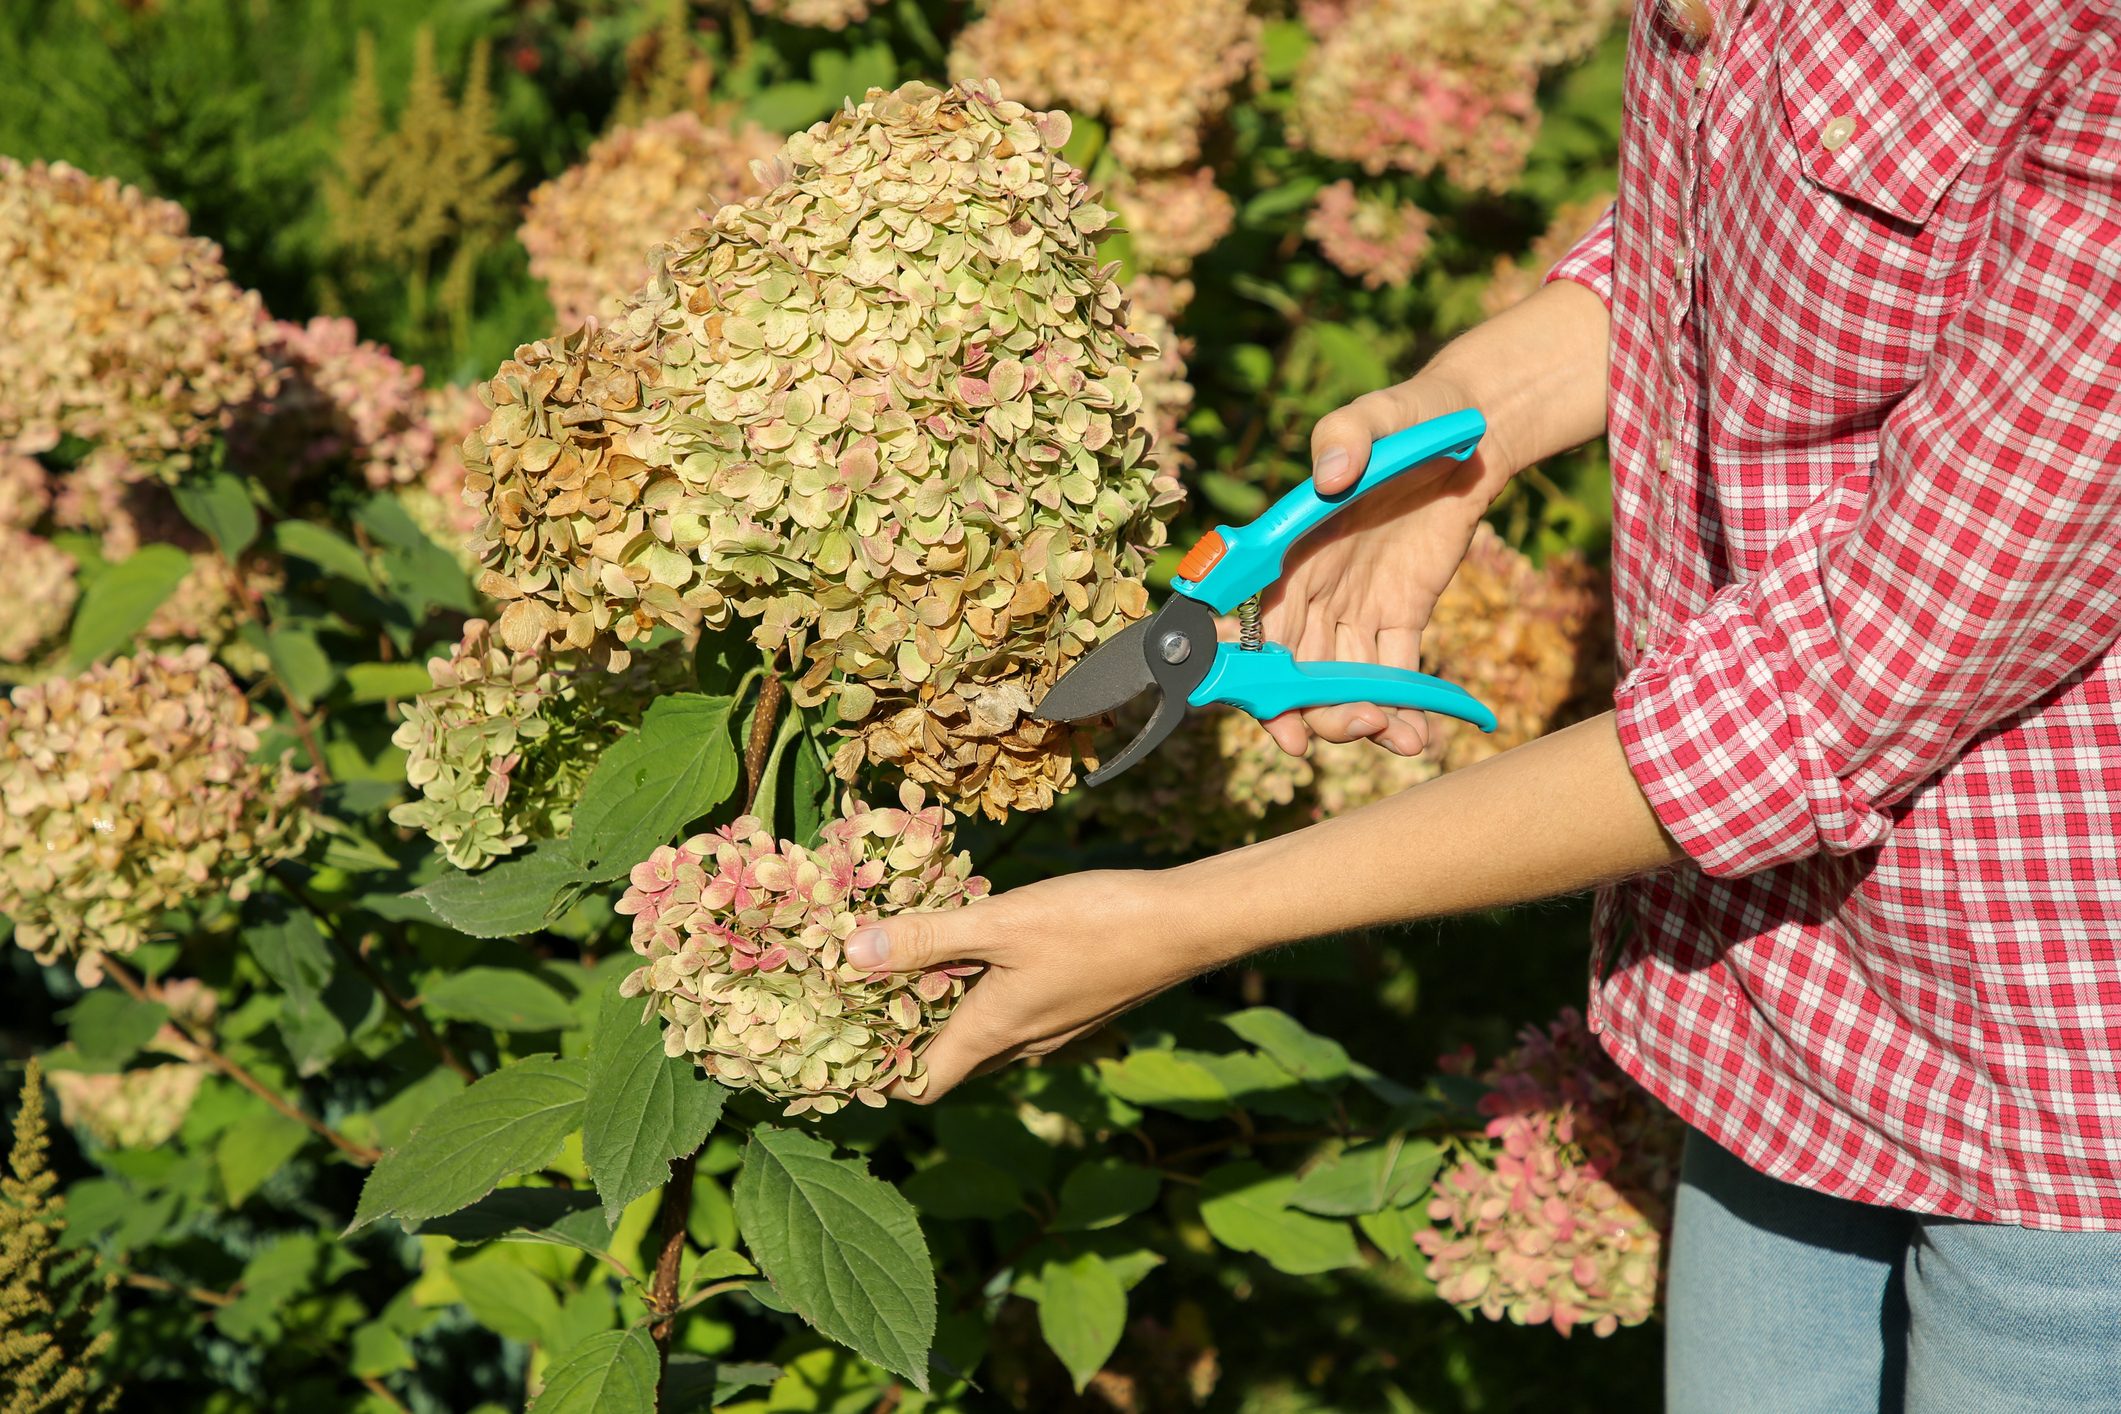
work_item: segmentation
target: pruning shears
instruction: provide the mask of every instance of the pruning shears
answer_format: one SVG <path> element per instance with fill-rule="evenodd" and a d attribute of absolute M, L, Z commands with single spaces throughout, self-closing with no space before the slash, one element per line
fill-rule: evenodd
<path fill-rule="evenodd" d="M 1493 732 L 1497 720 L 1486 706 L 1457 685 L 1424 673 L 1363 663 L 1298 661 L 1285 646 L 1263 641 L 1258 595 L 1281 577 L 1285 556 L 1298 540 L 1354 501 L 1416 467 L 1444 457 L 1465 461 L 1487 430 L 1481 412 L 1468 408 L 1409 427 L 1375 442 L 1366 470 L 1353 486 L 1333 496 L 1321 495 L 1308 480 L 1244 527 L 1216 526 L 1183 556 L 1164 606 L 1101 644 L 1054 683 L 1032 712 L 1048 721 L 1077 722 L 1100 716 L 1153 689 L 1159 694 L 1153 716 L 1126 747 L 1085 778 L 1093 787 L 1138 763 L 1173 734 L 1188 708 L 1226 702 L 1263 721 L 1297 709 L 1362 702 L 1440 713 Z M 1218 642 L 1214 616 L 1236 612 L 1241 625 L 1238 642 Z"/>

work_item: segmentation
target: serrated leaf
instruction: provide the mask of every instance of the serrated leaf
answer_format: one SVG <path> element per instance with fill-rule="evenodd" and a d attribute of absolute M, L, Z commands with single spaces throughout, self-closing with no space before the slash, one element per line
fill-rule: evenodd
<path fill-rule="evenodd" d="M 301 626 L 282 626 L 255 635 L 266 655 L 275 678 L 288 697 L 306 711 L 329 691 L 336 680 L 337 670 L 312 631 Z"/>
<path fill-rule="evenodd" d="M 567 1029 L 574 1021 L 573 1004 L 552 987 L 526 971 L 480 965 L 454 972 L 422 990 L 421 1004 L 431 1015 L 481 1024 L 495 1030 L 514 1032 Z"/>
<path fill-rule="evenodd" d="M 696 1152 L 720 1117 L 729 1091 L 702 1074 L 690 1058 L 665 1055 L 660 1025 L 642 1024 L 640 1000 L 621 996 L 613 986 L 599 1014 L 589 1058 L 588 1096 L 583 1135 L 583 1157 L 612 1223 L 632 1200 L 668 1182 L 671 1162 Z"/>
<path fill-rule="evenodd" d="M 271 1109 L 264 1107 L 223 1131 L 214 1145 L 214 1164 L 229 1206 L 237 1209 L 267 1179 L 304 1147 L 311 1135 L 306 1126 Z"/>
<path fill-rule="evenodd" d="M 687 825 L 727 799 L 737 783 L 739 761 L 728 727 L 734 698 L 696 694 L 669 694 L 654 700 L 637 729 L 606 749 L 577 801 L 567 847 L 588 881 L 601 882 L 619 878 Z"/>
<path fill-rule="evenodd" d="M 120 1065 L 140 1051 L 170 1017 L 168 1008 L 158 1003 L 138 1000 L 116 990 L 97 990 L 86 993 L 67 1013 L 68 1037 L 85 1060 Z"/>
<path fill-rule="evenodd" d="M 1393 1138 L 1356 1146 L 1312 1169 L 1299 1180 L 1288 1201 L 1291 1206 L 1324 1216 L 1356 1216 L 1403 1204 L 1426 1191 L 1442 1163 L 1442 1149 L 1434 1141 Z"/>
<path fill-rule="evenodd" d="M 225 471 L 186 477 L 171 489 L 173 498 L 185 519 L 208 535 L 225 558 L 234 561 L 257 539 L 260 523 L 245 480 Z"/>
<path fill-rule="evenodd" d="M 514 938 L 539 930 L 560 910 L 566 890 L 585 880 L 581 869 L 563 845 L 547 843 L 522 856 L 505 860 L 476 874 L 453 870 L 406 896 L 424 901 L 435 917 L 460 932 L 475 938 Z"/>
<path fill-rule="evenodd" d="M 556 1156 L 566 1135 L 579 1124 L 587 1084 L 584 1063 L 534 1055 L 491 1073 L 431 1111 L 402 1147 L 382 1157 L 368 1176 L 349 1232 L 385 1217 L 416 1220 L 441 1216 L 465 1207 L 492 1191 L 504 1179 L 543 1166 Z"/>
<path fill-rule="evenodd" d="M 87 588 L 72 623 L 69 639 L 69 662 L 74 669 L 85 668 L 110 653 L 129 644 L 192 569 L 189 556 L 167 544 L 150 544 L 96 576 Z"/>
<path fill-rule="evenodd" d="M 1101 1229 L 1114 1226 L 1152 1206 L 1161 1188 L 1161 1176 L 1151 1169 L 1116 1158 L 1103 1157 L 1080 1164 L 1069 1173 L 1060 1188 L 1058 1213 L 1051 1227 L 1057 1231 Z"/>
<path fill-rule="evenodd" d="M 1360 1255 L 1348 1226 L 1290 1208 L 1287 1202 L 1297 1183 L 1292 1175 L 1272 1175 L 1256 1162 L 1246 1161 L 1220 1166 L 1204 1176 L 1200 1192 L 1202 1218 L 1212 1235 L 1226 1247 L 1259 1255 L 1280 1271 L 1298 1275 L 1318 1274 L 1359 1264 Z"/>
<path fill-rule="evenodd" d="M 528 1414 L 655 1414 L 659 1365 L 656 1349 L 644 1326 L 594 1335 L 556 1361 L 547 1372 L 545 1387 L 529 1408 Z"/>
<path fill-rule="evenodd" d="M 546 1331 L 558 1322 L 560 1311 L 558 1298 L 550 1283 L 510 1253 L 490 1248 L 469 1259 L 450 1263 L 449 1272 L 461 1300 L 475 1321 L 507 1339 L 528 1343 L 544 1340 Z"/>
<path fill-rule="evenodd" d="M 600 1203 L 593 1193 L 567 1189 L 520 1187 L 497 1190 L 464 1209 L 420 1223 L 419 1232 L 446 1236 L 467 1245 L 493 1241 L 541 1242 L 597 1254 L 609 1249 L 613 1226 L 606 1220 Z"/>
<path fill-rule="evenodd" d="M 274 525 L 273 533 L 275 544 L 283 553 L 305 560 L 328 573 L 364 585 L 373 585 L 374 579 L 367 556 L 351 541 L 324 526 L 301 520 L 287 520 Z"/>
<path fill-rule="evenodd" d="M 397 699 L 409 699 L 429 690 L 433 686 L 430 675 L 424 664 L 401 662 L 397 663 L 360 663 L 349 666 L 344 673 L 350 700 L 358 704 L 368 704 Z"/>
<path fill-rule="evenodd" d="M 1147 1049 L 1134 1052 L 1120 1060 L 1099 1060 L 1098 1069 L 1102 1083 L 1111 1093 L 1133 1104 L 1166 1109 L 1197 1119 L 1211 1119 L 1229 1110 L 1231 1101 L 1228 1091 L 1209 1070 L 1192 1060 L 1165 1050 Z"/>
<path fill-rule="evenodd" d="M 669 1359 L 660 1414 L 705 1414 L 731 1402 L 746 1389 L 773 1385 L 783 1372 L 781 1367 L 773 1364 L 718 1362 L 694 1355 L 673 1353 Z"/>
<path fill-rule="evenodd" d="M 1266 1053 L 1290 1073 L 1308 1082 L 1330 1084 L 1350 1076 L 1352 1062 L 1346 1050 L 1336 1041 L 1314 1034 L 1286 1013 L 1274 1008 L 1258 1007 L 1232 1013 L 1222 1018 L 1224 1024 L 1242 1039 Z"/>
<path fill-rule="evenodd" d="M 1426 1261 L 1414 1242 L 1414 1235 L 1423 1225 L 1411 1210 L 1402 1208 L 1387 1208 L 1377 1212 L 1358 1215 L 1355 1220 L 1359 1228 L 1386 1257 L 1420 1269 Z"/>
<path fill-rule="evenodd" d="M 826 1336 L 928 1390 L 928 1359 L 936 1327 L 936 1283 L 926 1243 L 911 1205 L 892 1186 L 870 1176 L 859 1160 L 837 1160 L 826 1143 L 796 1131 L 762 1126 L 754 1130 L 734 1191 L 737 1219 L 746 1244 L 776 1290 L 802 1318 Z"/>
<path fill-rule="evenodd" d="M 1095 1252 L 1081 1252 L 1065 1260 L 1049 1260 L 1041 1271 L 1038 1303 L 1041 1334 L 1069 1372 L 1078 1395 L 1116 1349 L 1124 1328 L 1127 1306 L 1126 1290 L 1105 1260 Z"/>
<path fill-rule="evenodd" d="M 383 548 L 380 561 L 383 576 L 390 593 L 417 619 L 425 616 L 432 606 L 474 615 L 482 605 L 460 565 L 423 533 L 393 495 L 378 494 L 363 504 L 355 518 Z"/>
<path fill-rule="evenodd" d="M 331 1006 L 327 995 L 334 980 L 334 958 L 318 925 L 310 914 L 290 907 L 279 899 L 267 899 L 261 906 L 264 918 L 242 930 L 244 942 L 253 958 L 284 996 L 275 1024 L 300 1074 L 317 1074 L 338 1054 L 348 1040 L 349 1028 Z"/>

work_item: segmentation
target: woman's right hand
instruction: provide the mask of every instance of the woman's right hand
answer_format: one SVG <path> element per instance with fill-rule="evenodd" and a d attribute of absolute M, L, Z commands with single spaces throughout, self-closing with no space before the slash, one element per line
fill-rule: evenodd
<path fill-rule="evenodd" d="M 1266 635 L 1304 660 L 1343 660 L 1418 670 L 1421 638 L 1438 598 L 1458 567 L 1484 514 L 1512 476 L 1526 465 L 1597 436 L 1604 424 L 1608 314 L 1600 297 L 1582 285 L 1558 280 L 1450 344 L 1422 373 L 1399 385 L 1365 395 L 1321 420 L 1313 432 L 1313 480 L 1322 493 L 1342 491 L 1360 477 L 1374 441 L 1418 422 L 1472 406 L 1484 413 L 1489 431 L 1467 462 L 1440 460 L 1430 468 L 1412 471 L 1339 512 L 1293 550 L 1280 580 L 1262 596 Z M 1418 754 L 1428 741 L 1425 713 L 1353 703 L 1287 714 L 1266 723 L 1275 740 L 1290 754 L 1303 754 L 1312 738 L 1341 742 L 1371 738 L 1401 755 Z"/>

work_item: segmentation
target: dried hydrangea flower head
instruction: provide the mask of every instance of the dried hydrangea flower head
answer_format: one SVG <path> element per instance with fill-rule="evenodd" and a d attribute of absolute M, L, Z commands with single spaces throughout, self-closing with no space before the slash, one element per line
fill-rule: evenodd
<path fill-rule="evenodd" d="M 179 1130 L 209 1070 L 201 1051 L 175 1023 L 165 1022 L 147 1043 L 144 1050 L 178 1058 L 175 1062 L 104 1074 L 63 1070 L 48 1071 L 46 1077 L 59 1101 L 62 1119 L 109 1148 L 152 1147 L 166 1142 Z M 177 979 L 162 984 L 155 997 L 177 1017 L 198 1030 L 210 1027 L 218 1007 L 217 993 L 196 979 Z"/>
<path fill-rule="evenodd" d="M 959 35 L 950 55 L 950 73 L 959 79 L 991 79 L 1027 101 L 1098 115 L 1109 125 L 1111 151 L 1128 168 L 1144 172 L 1166 171 L 1198 161 L 1203 130 L 1224 112 L 1235 89 L 1253 72 L 1262 24 L 1244 0 L 1170 0 L 1158 5 L 1134 0 L 1077 0 L 1059 21 L 1051 0 L 987 0 L 979 18 Z"/>
<path fill-rule="evenodd" d="M 98 953 L 130 953 L 169 908 L 217 895 L 241 900 L 268 864 L 300 852 L 312 831 L 306 803 L 316 778 L 292 767 L 290 753 L 276 762 L 255 761 L 263 723 L 229 675 L 198 645 L 177 654 L 141 653 L 75 675 L 17 687 L 0 712 L 0 911 L 16 921 L 16 940 L 45 963 L 72 956 L 84 981 L 99 977 Z"/>
<path fill-rule="evenodd" d="M 33 528 L 51 504 L 50 479 L 44 467 L 35 457 L 0 445 L 0 528 L 26 530 Z"/>
<path fill-rule="evenodd" d="M 412 483 L 435 454 L 435 434 L 425 417 L 421 368 L 404 364 L 380 344 L 361 339 L 352 319 L 317 317 L 302 325 L 276 320 L 269 325 L 266 346 L 277 370 L 278 391 L 259 405 L 242 410 L 229 437 L 231 453 L 237 464 L 273 484 L 289 484 L 323 471 L 346 467 L 369 487 L 379 489 Z"/>
<path fill-rule="evenodd" d="M 875 0 L 749 0 L 750 7 L 759 14 L 794 25 L 833 30 L 840 30 L 866 19 L 875 7 Z"/>
<path fill-rule="evenodd" d="M 742 119 L 711 123 L 683 110 L 635 126 L 614 128 L 594 142 L 581 162 L 531 192 L 518 236 L 530 256 L 531 273 L 544 282 L 562 329 L 571 329 L 594 315 L 607 315 L 651 278 L 650 247 L 699 221 L 719 205 L 756 195 L 761 188 L 751 164 L 771 157 L 781 144 L 763 129 Z"/>
<path fill-rule="evenodd" d="M 1375 290 L 1407 284 L 1429 250 L 1432 217 L 1417 205 L 1359 191 L 1352 181 L 1342 180 L 1321 189 L 1305 222 L 1305 234 L 1318 243 L 1327 260 L 1345 274 Z"/>
<path fill-rule="evenodd" d="M 1506 255 L 1497 257 L 1490 283 L 1482 292 L 1482 309 L 1490 318 L 1535 293 L 1551 269 L 1573 248 L 1614 202 L 1612 192 L 1580 201 L 1561 204 L 1554 212 L 1549 225 L 1522 258 Z"/>
<path fill-rule="evenodd" d="M 480 588 L 504 604 L 498 633 L 518 651 L 549 642 L 623 666 L 628 645 L 659 624 L 722 623 L 733 610 L 757 621 L 756 642 L 795 665 L 794 699 L 807 707 L 831 699 L 849 739 L 836 761 L 845 776 L 873 761 L 994 814 L 1045 806 L 1072 775 L 1072 731 L 1028 718 L 1030 703 L 1080 654 L 1146 610 L 1145 569 L 1181 492 L 1151 458 L 1137 365 L 1149 352 L 1128 329 L 1125 298 L 1094 249 L 1108 216 L 1058 155 L 1068 122 L 1002 99 L 990 87 L 910 85 L 869 97 L 787 142 L 766 196 L 721 209 L 666 251 L 663 271 L 611 326 L 523 348 L 486 389 L 495 413 L 468 456 L 467 495 L 488 511 L 474 548 L 486 566 Z"/>
<path fill-rule="evenodd" d="M 1656 1307 L 1662 1277 L 1661 1258 L 1678 1166 L 1679 1124 L 1607 1059 L 1577 1012 L 1569 1010 L 1547 1028 L 1521 1032 L 1521 1045 L 1486 1074 L 1486 1144 L 1474 1145 L 1438 1179 L 1427 1213 L 1434 1226 L 1415 1235 L 1442 1298 L 1463 1310 L 1522 1325 L 1551 1323 L 1564 1335 L 1585 1324 L 1601 1337 L 1648 1319 Z"/>
<path fill-rule="evenodd" d="M 466 503 L 464 443 L 484 426 L 489 414 L 475 387 L 449 386 L 424 390 L 422 416 L 433 431 L 433 452 L 414 483 L 400 488 L 397 497 L 420 530 L 435 543 L 451 551 L 473 573 L 477 568 L 466 546 L 484 518 L 479 511 Z"/>
<path fill-rule="evenodd" d="M 407 779 L 422 795 L 391 810 L 392 822 L 424 831 L 452 864 L 474 870 L 530 842 L 564 837 L 571 823 L 573 806 L 605 748 L 637 724 L 656 695 L 690 685 L 690 656 L 677 644 L 642 654 L 622 672 L 608 673 L 572 662 L 548 648 L 518 652 L 498 642 L 486 620 L 472 619 L 448 657 L 429 661 L 432 688 L 406 704 L 392 742 L 407 752 Z"/>
<path fill-rule="evenodd" d="M 231 412 L 270 390 L 274 374 L 262 348 L 264 314 L 257 297 L 229 281 L 217 245 L 191 236 L 183 209 L 110 180 L 96 180 L 63 163 L 28 165 L 0 156 L 0 328 L 0 442 L 32 453 L 49 449 L 64 435 L 116 449 L 157 474 L 175 476 L 186 466 L 188 454 L 226 427 Z"/>
<path fill-rule="evenodd" d="M 692 1057 L 708 1075 L 734 1088 L 753 1089 L 786 1104 L 786 1115 L 833 1113 L 851 1100 L 876 1107 L 894 1082 L 917 1095 L 926 1083 L 919 1052 L 961 999 L 974 966 L 948 966 L 917 974 L 867 971 L 847 964 L 843 947 L 862 919 L 954 907 L 988 892 L 965 853 L 953 853 L 955 818 L 910 784 L 902 788 L 898 807 L 870 809 L 850 796 L 813 848 L 776 840 L 758 819 L 747 816 L 718 831 L 658 849 L 633 871 L 617 911 L 632 917 L 632 946 L 647 961 L 623 982 L 622 992 L 649 998 L 643 1020 L 661 1016 L 667 1053 Z"/>
<path fill-rule="evenodd" d="M 0 663 L 19 664 L 29 661 L 45 646 L 54 642 L 66 627 L 78 596 L 74 559 L 45 538 L 23 531 L 0 526 L 0 601 L 8 605 L 8 613 L 0 619 Z"/>
<path fill-rule="evenodd" d="M 1237 216 L 1234 200 L 1217 184 L 1214 169 L 1206 166 L 1189 171 L 1127 176 L 1113 186 L 1108 196 L 1131 239 L 1135 266 L 1145 272 L 1171 277 L 1183 276 L 1198 258 L 1230 232 Z"/>
<path fill-rule="evenodd" d="M 1187 439 L 1182 427 L 1193 406 L 1195 393 L 1189 379 L 1187 359 L 1192 351 L 1192 341 L 1178 332 L 1171 319 L 1138 299 L 1131 304 L 1130 328 L 1143 344 L 1156 350 L 1154 361 L 1145 361 L 1140 370 L 1143 418 L 1152 438 L 1152 454 L 1161 473 L 1175 479 L 1192 463 L 1185 450 Z"/>

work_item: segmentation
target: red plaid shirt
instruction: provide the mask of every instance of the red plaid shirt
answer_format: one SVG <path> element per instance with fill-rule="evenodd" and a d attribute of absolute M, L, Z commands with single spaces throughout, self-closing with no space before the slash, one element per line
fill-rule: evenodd
<path fill-rule="evenodd" d="M 2121 416 L 2121 23 L 2108 5 L 1954 0 L 1723 0 L 1715 35 L 1693 42 L 1646 2 L 1632 22 L 1619 198 L 1613 214 L 1552 272 L 1599 290 L 1613 312 L 1610 405 L 1621 739 L 1646 796 L 1693 863 L 1604 892 L 1598 909 L 1591 1022 L 1616 1060 L 1689 1121 L 1765 1173 L 1838 1196 L 1934 1214 L 2052 1228 L 2121 1228 Z"/>

